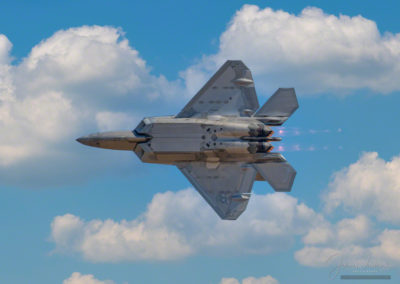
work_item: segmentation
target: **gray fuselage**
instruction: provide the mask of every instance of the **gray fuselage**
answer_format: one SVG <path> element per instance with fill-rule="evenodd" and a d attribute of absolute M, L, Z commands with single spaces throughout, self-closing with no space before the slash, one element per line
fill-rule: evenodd
<path fill-rule="evenodd" d="M 216 116 L 205 118 L 176 118 L 172 116 L 167 116 L 163 117 L 151 117 L 143 119 L 133 132 L 136 137 L 148 138 L 145 142 L 138 143 L 134 150 L 138 157 L 144 162 L 150 163 L 173 164 L 180 162 L 203 161 L 208 163 L 233 162 L 239 161 L 252 163 L 256 162 L 281 161 L 281 155 L 277 153 L 270 153 L 273 148 L 270 142 L 281 140 L 270 136 L 274 133 L 270 127 L 253 117 L 226 117 Z"/>

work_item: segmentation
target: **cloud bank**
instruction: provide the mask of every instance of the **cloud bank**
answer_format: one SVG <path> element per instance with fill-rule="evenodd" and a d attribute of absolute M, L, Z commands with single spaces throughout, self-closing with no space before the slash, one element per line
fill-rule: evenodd
<path fill-rule="evenodd" d="M 252 196 L 248 208 L 238 220 L 231 222 L 221 220 L 194 189 L 190 189 L 156 194 L 148 205 L 145 212 L 133 220 L 84 220 L 78 216 L 67 214 L 55 217 L 51 225 L 51 239 L 55 245 L 55 251 L 60 253 L 73 252 L 92 262 L 109 262 L 151 260 L 165 261 L 186 258 L 197 254 L 214 255 L 266 255 L 291 248 L 296 240 L 300 238 L 304 247 L 294 252 L 294 258 L 302 265 L 314 267 L 332 266 L 333 264 L 350 265 L 371 265 L 396 266 L 400 265 L 400 230 L 389 225 L 397 222 L 396 215 L 384 215 L 387 225 L 381 223 L 379 227 L 374 221 L 384 218 L 378 213 L 396 206 L 398 201 L 394 196 L 397 189 L 395 182 L 389 179 L 397 161 L 396 156 L 389 163 L 379 159 L 376 153 L 366 153 L 361 156 L 359 161 L 334 174 L 333 182 L 329 185 L 323 202 L 329 207 L 331 202 L 336 206 L 351 199 L 356 189 L 359 198 L 350 209 L 356 216 L 340 219 L 334 223 L 329 221 L 330 215 L 316 212 L 290 195 L 283 193 L 276 193 Z M 371 183 L 379 191 L 378 183 L 374 178 L 379 178 L 391 186 L 384 189 L 387 194 L 377 197 L 374 192 L 369 190 Z M 366 174 L 373 171 L 376 176 Z M 361 178 L 370 176 L 371 180 Z M 377 203 L 371 205 L 371 200 Z M 363 185 L 367 185 L 365 192 Z"/>
<path fill-rule="evenodd" d="M 85 275 L 78 272 L 74 272 L 69 278 L 64 280 L 63 283 L 64 284 L 115 284 L 115 282 L 110 280 L 106 280 L 102 281 L 97 279 L 92 275 L 91 274 L 87 274 Z"/>
<path fill-rule="evenodd" d="M 244 278 L 241 282 L 238 279 L 234 278 L 223 278 L 220 283 L 221 284 L 279 284 L 278 280 L 277 280 L 269 275 L 262 277 L 259 278 L 251 277 Z"/>
<path fill-rule="evenodd" d="M 400 167 L 400 160 L 399 156 L 394 157 L 389 161 L 382 160 L 375 151 L 362 154 L 359 160 L 334 174 L 333 179 L 323 197 L 326 212 L 332 213 L 339 208 L 343 208 L 348 213 L 357 215 L 356 217 L 342 220 L 335 224 L 321 223 L 317 226 L 312 228 L 303 238 L 304 248 L 295 253 L 295 257 L 301 264 L 309 266 L 327 266 L 333 263 L 351 264 L 372 265 L 376 264 L 390 266 L 400 266 L 400 232 L 397 228 L 399 222 L 398 205 L 400 201 L 400 181 L 399 177 Z M 379 220 L 383 230 L 379 230 L 373 223 L 373 219 Z"/>
<path fill-rule="evenodd" d="M 222 221 L 194 189 L 188 189 L 175 192 L 168 192 L 156 194 L 145 212 L 137 218 L 129 221 L 99 220 L 86 221 L 77 216 L 70 214 L 55 217 L 51 225 L 51 239 L 55 243 L 57 252 L 75 252 L 81 255 L 87 260 L 95 262 L 147 260 L 167 260 L 184 258 L 199 253 L 212 255 L 217 254 L 266 254 L 288 248 L 294 241 L 294 236 L 305 234 L 310 226 L 322 222 L 322 217 L 296 199 L 284 193 L 278 193 L 253 196 L 247 209 L 240 219 L 234 222 Z"/>
<path fill-rule="evenodd" d="M 215 69 L 227 59 L 242 59 L 251 69 L 255 75 L 256 89 L 269 95 L 279 87 L 296 87 L 297 92 L 300 96 L 316 93 L 335 92 L 342 95 L 350 93 L 355 90 L 366 88 L 378 93 L 387 93 L 400 90 L 399 78 L 400 74 L 400 34 L 380 33 L 375 22 L 361 16 L 332 15 L 324 13 L 321 9 L 313 7 L 306 8 L 298 15 L 279 10 L 268 8 L 262 9 L 255 5 L 244 5 L 234 16 L 226 29 L 220 37 L 218 53 L 204 56 L 198 63 L 181 73 L 189 90 L 194 91 L 200 87 Z"/>
<path fill-rule="evenodd" d="M 11 64 L 12 60 L 10 53 L 12 45 L 4 35 L 0 35 L 0 132 L 4 134 L 0 141 L 0 175 L 3 182 L 22 180 L 32 183 L 30 179 L 45 180 L 52 176 L 56 176 L 63 182 L 91 167 L 87 164 L 78 160 L 90 160 L 90 150 L 80 154 L 75 138 L 96 130 L 123 129 L 133 129 L 140 120 L 142 110 L 148 108 L 154 100 L 167 101 L 172 97 L 180 95 L 181 91 L 177 83 L 168 81 L 162 76 L 155 76 L 150 73 L 150 68 L 135 49 L 131 46 L 121 30 L 113 27 L 85 26 L 59 31 L 33 47 L 29 55 L 16 65 Z M 36 168 L 35 177 L 29 176 L 32 168 Z M 99 152 L 98 155 L 108 155 Z M 65 180 L 61 176 L 68 176 Z"/>
<path fill-rule="evenodd" d="M 10 44 L 4 36 L 0 39 L 0 63 L 3 63 L 0 75 L 1 89 L 0 122 L 0 129 L 2 133 L 8 133 L 0 140 L 0 165 L 4 166 L 15 163 L 32 156 L 44 155 L 49 148 L 61 151 L 60 146 L 67 139 L 92 125 L 96 130 L 95 121 L 102 125 L 102 109 L 112 113 L 113 104 L 121 100 L 126 102 L 131 101 L 142 93 L 148 94 L 159 89 L 157 85 L 162 84 L 164 79 L 155 77 L 149 74 L 149 70 L 144 60 L 140 58 L 138 52 L 129 46 L 121 31 L 110 27 L 85 27 L 73 28 L 57 32 L 51 37 L 43 41 L 34 47 L 29 55 L 17 66 L 7 64 L 10 59 L 7 54 L 10 50 Z M 126 121 L 120 119 L 122 126 Z"/>
<path fill-rule="evenodd" d="M 359 160 L 340 171 L 335 173 L 333 181 L 330 184 L 327 191 L 324 196 L 325 210 L 330 212 L 340 207 L 353 213 L 359 214 L 363 214 L 376 217 L 378 220 L 388 222 L 396 225 L 400 225 L 400 215 L 398 211 L 398 204 L 400 204 L 400 156 L 393 157 L 391 161 L 386 161 L 378 157 L 378 153 L 374 152 L 368 152 L 362 154 Z"/>
<path fill-rule="evenodd" d="M 62 284 L 115 284 L 115 282 L 110 280 L 104 280 L 102 281 L 95 278 L 94 275 L 88 274 L 85 275 L 78 272 L 74 272 L 69 278 L 64 280 Z M 258 278 L 252 277 L 248 277 L 242 280 L 241 282 L 235 278 L 225 278 L 221 279 L 220 284 L 280 284 L 277 280 L 269 275 L 262 277 Z"/>
<path fill-rule="evenodd" d="M 340 234 L 343 232 L 333 231 L 332 233 L 338 238 L 335 239 L 319 241 L 311 245 L 305 240 L 305 247 L 295 252 L 295 259 L 302 265 L 314 267 L 320 267 L 336 265 L 355 267 L 353 266 L 366 267 L 391 267 L 400 265 L 400 230 L 389 229 L 385 229 L 378 234 L 372 234 L 358 235 L 360 228 L 356 228 L 354 232 L 348 232 L 352 238 L 351 240 L 345 238 L 347 237 Z M 362 226 L 360 216 L 353 219 L 347 219 L 343 220 L 358 226 Z M 313 234 L 321 228 L 314 228 Z"/>

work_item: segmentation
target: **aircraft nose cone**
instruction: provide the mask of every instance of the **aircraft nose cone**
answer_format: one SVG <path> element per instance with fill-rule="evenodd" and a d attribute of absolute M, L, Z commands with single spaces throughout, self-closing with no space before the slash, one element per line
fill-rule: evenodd
<path fill-rule="evenodd" d="M 84 136 L 77 138 L 76 141 L 82 144 L 87 145 L 88 145 L 89 140 L 87 136 Z"/>

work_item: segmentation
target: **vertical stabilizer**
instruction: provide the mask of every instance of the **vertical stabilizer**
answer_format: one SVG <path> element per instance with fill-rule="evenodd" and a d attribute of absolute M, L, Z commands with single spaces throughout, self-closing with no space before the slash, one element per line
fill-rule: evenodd
<path fill-rule="evenodd" d="M 280 125 L 284 123 L 297 109 L 299 107 L 297 99 L 294 88 L 279 88 L 268 100 L 253 116 L 259 118 L 263 121 L 268 124 L 275 125 Z"/>

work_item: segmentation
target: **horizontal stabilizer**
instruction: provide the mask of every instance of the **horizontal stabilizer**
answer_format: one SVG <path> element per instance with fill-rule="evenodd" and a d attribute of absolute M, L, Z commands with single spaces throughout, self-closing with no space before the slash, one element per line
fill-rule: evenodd
<path fill-rule="evenodd" d="M 279 125 L 281 124 L 296 111 L 299 106 L 298 103 L 294 88 L 279 88 L 268 100 L 254 115 L 254 117 L 270 117 L 272 124 Z"/>
<path fill-rule="evenodd" d="M 282 192 L 290 192 L 296 175 L 296 172 L 291 165 L 287 162 L 271 162 L 269 163 L 258 163 L 252 164 L 258 172 L 264 179 L 268 181 L 271 186 L 275 191 Z"/>

